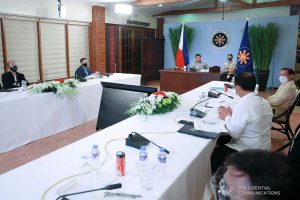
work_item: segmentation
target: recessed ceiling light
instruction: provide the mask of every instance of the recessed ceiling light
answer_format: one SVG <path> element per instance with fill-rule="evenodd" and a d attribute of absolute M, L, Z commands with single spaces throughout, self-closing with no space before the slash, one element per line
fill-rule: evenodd
<path fill-rule="evenodd" d="M 162 4 L 158 4 L 158 7 L 162 7 L 163 5 Z"/>
<path fill-rule="evenodd" d="M 132 14 L 132 7 L 131 5 L 121 4 L 115 4 L 115 11 L 116 13 L 125 14 Z"/>

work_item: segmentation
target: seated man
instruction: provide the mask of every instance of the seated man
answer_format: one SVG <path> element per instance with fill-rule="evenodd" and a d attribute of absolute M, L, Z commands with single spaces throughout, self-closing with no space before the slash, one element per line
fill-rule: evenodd
<path fill-rule="evenodd" d="M 195 62 L 191 65 L 191 69 L 194 69 L 196 71 L 200 71 L 204 69 L 205 70 L 209 68 L 208 64 L 204 62 L 201 61 L 201 56 L 200 54 L 196 54 L 195 57 Z"/>
<path fill-rule="evenodd" d="M 280 76 L 279 79 L 281 83 L 280 87 L 278 89 L 275 94 L 271 96 L 267 99 L 270 105 L 275 108 L 275 112 L 274 115 L 276 116 L 281 114 L 287 110 L 290 104 L 295 96 L 297 92 L 297 88 L 294 81 L 294 70 L 293 70 L 289 68 L 282 68 L 280 72 Z"/>
<path fill-rule="evenodd" d="M 3 74 L 2 73 L 2 78 L 3 88 L 5 89 L 14 88 L 22 86 L 22 82 L 23 80 L 26 81 L 26 85 L 30 85 L 29 84 L 24 75 L 24 74 L 17 72 L 18 71 L 18 67 L 15 62 L 16 61 L 11 60 L 7 62 L 7 69 L 6 67 L 7 72 Z"/>
<path fill-rule="evenodd" d="M 211 159 L 212 169 L 213 171 L 217 170 L 220 165 L 222 165 L 227 155 L 233 152 L 248 149 L 265 149 L 269 150 L 271 147 L 271 136 L 272 116 L 273 116 L 271 107 L 267 101 L 259 96 L 254 92 L 256 84 L 256 79 L 254 75 L 248 72 L 243 72 L 235 76 L 235 88 L 237 95 L 241 97 L 238 103 L 233 108 L 220 106 L 218 109 L 220 118 L 225 120 L 225 126 L 232 138 L 230 142 L 224 145 L 216 146 L 212 154 Z"/>
<path fill-rule="evenodd" d="M 298 183 L 300 177 L 300 173 L 294 168 L 288 164 L 286 158 L 282 153 L 276 152 L 272 152 L 261 150 L 254 150 L 252 149 L 234 153 L 227 157 L 225 163 L 226 167 L 225 171 L 216 174 L 213 178 L 213 182 L 215 181 L 215 185 L 219 185 L 224 186 L 219 191 L 219 195 L 220 199 L 236 199 L 243 200 L 241 199 L 254 200 L 278 200 L 297 199 L 300 187 Z M 217 191 L 215 187 L 213 191 Z M 218 181 L 214 178 L 217 177 Z"/>
<path fill-rule="evenodd" d="M 85 77 L 91 74 L 92 74 L 92 72 L 88 66 L 87 65 L 87 59 L 85 58 L 81 58 L 80 61 L 81 65 L 79 66 L 75 72 L 75 78 L 79 79 L 80 81 L 84 80 Z"/>
<path fill-rule="evenodd" d="M 232 54 L 228 54 L 227 57 L 227 62 L 224 63 L 224 71 L 228 72 L 227 73 L 227 81 L 230 82 L 231 82 L 234 75 L 235 75 L 236 69 L 236 63 L 235 63 L 232 61 L 233 57 L 233 55 Z"/>

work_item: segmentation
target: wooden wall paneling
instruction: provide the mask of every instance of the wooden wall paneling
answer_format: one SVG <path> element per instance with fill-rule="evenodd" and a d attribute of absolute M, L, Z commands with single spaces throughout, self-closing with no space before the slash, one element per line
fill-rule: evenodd
<path fill-rule="evenodd" d="M 70 78 L 70 58 L 69 43 L 69 32 L 68 21 L 65 25 L 66 42 L 66 54 L 67 74 L 68 78 Z"/>
<path fill-rule="evenodd" d="M 42 83 L 44 79 L 43 76 L 43 67 L 42 52 L 42 48 L 41 33 L 40 21 L 38 21 L 37 24 L 38 41 L 38 50 L 39 54 L 38 52 L 39 62 L 39 68 L 40 80 Z"/>
<path fill-rule="evenodd" d="M 2 18 L 0 19 L 1 21 L 1 25 L 2 37 L 3 53 L 4 70 L 6 72 L 7 57 L 7 53 L 6 40 L 5 28 L 4 23 L 4 18 Z"/>

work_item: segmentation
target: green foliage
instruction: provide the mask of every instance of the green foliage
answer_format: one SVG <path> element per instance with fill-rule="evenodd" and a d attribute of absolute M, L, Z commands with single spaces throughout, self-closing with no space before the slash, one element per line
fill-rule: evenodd
<path fill-rule="evenodd" d="M 265 26 L 259 25 L 251 25 L 249 28 L 249 38 L 251 43 L 251 47 L 255 69 L 260 70 L 269 70 L 270 63 L 273 55 L 274 49 L 276 48 L 279 35 L 279 25 L 276 23 L 269 23 Z"/>
<path fill-rule="evenodd" d="M 179 26 L 175 28 L 170 28 L 169 31 L 169 36 L 171 43 L 172 49 L 174 56 L 175 59 L 176 55 L 178 49 L 180 38 L 181 33 L 182 25 Z M 185 28 L 187 40 L 188 51 L 190 49 L 192 42 L 192 41 L 194 37 L 194 30 L 192 28 L 185 25 Z"/>

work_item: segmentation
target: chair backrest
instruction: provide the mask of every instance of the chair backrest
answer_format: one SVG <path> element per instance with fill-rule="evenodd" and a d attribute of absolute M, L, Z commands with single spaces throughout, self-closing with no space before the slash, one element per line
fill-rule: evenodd
<path fill-rule="evenodd" d="M 99 111 L 97 124 L 96 128 L 97 130 L 105 128 L 121 121 L 129 117 L 130 116 L 125 114 L 130 105 L 134 102 L 139 100 L 140 98 L 149 96 L 152 93 L 157 91 L 157 89 L 152 87 L 147 87 L 130 85 L 120 84 L 115 83 L 101 82 L 103 88 L 100 106 Z"/>
<path fill-rule="evenodd" d="M 300 91 L 299 89 L 295 96 L 292 102 L 291 102 L 286 115 L 286 120 L 288 121 L 290 117 L 290 116 L 292 113 L 295 107 L 299 101 L 300 99 Z"/>
<path fill-rule="evenodd" d="M 222 69 L 218 66 L 213 66 L 209 68 L 209 72 L 212 73 L 220 73 L 220 69 Z"/>
<path fill-rule="evenodd" d="M 295 136 L 293 137 L 291 145 L 289 151 L 289 156 L 300 156 L 300 124 L 299 124 L 296 129 L 295 132 Z"/>

